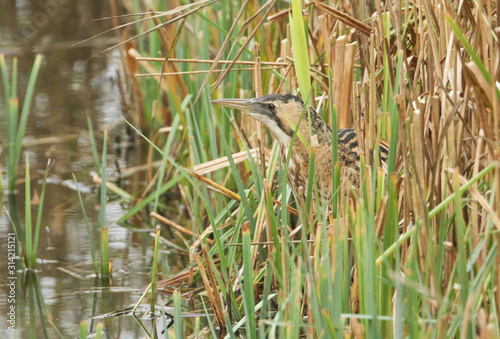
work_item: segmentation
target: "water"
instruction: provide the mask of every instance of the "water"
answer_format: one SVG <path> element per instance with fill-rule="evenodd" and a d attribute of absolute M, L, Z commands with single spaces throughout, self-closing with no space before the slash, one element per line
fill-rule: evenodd
<path fill-rule="evenodd" d="M 36 275 L 17 272 L 15 332 L 10 332 L 13 338 L 42 337 L 77 337 L 81 320 L 88 320 L 94 331 L 96 322 L 92 316 L 125 308 L 136 303 L 150 279 L 152 239 L 146 230 L 134 231 L 118 225 L 114 222 L 126 213 L 126 206 L 116 199 L 109 202 L 106 207 L 110 241 L 110 256 L 113 260 L 113 276 L 107 289 L 92 277 L 91 252 L 82 212 L 71 175 L 76 176 L 84 197 L 87 217 L 96 226 L 99 212 L 97 191 L 90 174 L 94 168 L 87 127 L 87 114 L 92 119 L 99 145 L 102 141 L 102 131 L 107 128 L 110 132 L 108 174 L 112 176 L 117 173 L 115 163 L 122 168 L 140 163 L 134 154 L 114 151 L 113 141 L 125 133 L 117 77 L 122 71 L 117 49 L 104 55 L 99 52 L 117 42 L 112 33 L 80 45 L 72 46 L 77 42 L 103 31 L 112 25 L 109 21 L 92 22 L 96 18 L 110 16 L 108 1 L 95 0 L 86 2 L 63 0 L 31 1 L 2 1 L 0 13 L 0 53 L 5 54 L 10 70 L 13 56 L 19 57 L 19 89 L 22 102 L 35 55 L 40 52 L 43 56 L 43 63 L 38 80 L 25 138 L 25 145 L 19 172 L 24 173 L 24 156 L 29 153 L 32 178 L 32 191 L 39 192 L 41 179 L 49 157 L 54 161 L 47 186 L 40 238 Z M 144 337 L 145 333 L 131 316 L 106 320 L 108 338 L 125 338 Z M 5 333 L 9 324 L 8 273 L 6 265 L 2 265 L 0 289 L 0 333 Z M 7 235 L 12 229 L 8 214 L 7 198 L 4 194 L 0 218 L 0 256 L 6 263 L 8 239 Z M 5 168 L 6 116 L 2 86 L 0 112 L 0 161 L 2 165 L 2 182 L 6 185 Z M 24 184 L 20 181 L 15 198 L 22 223 L 24 218 Z M 131 179 L 134 185 L 141 185 L 140 174 Z M 171 262 L 164 263 L 164 270 L 176 264 L 175 256 Z M 37 293 L 43 297 L 41 316 Z"/>

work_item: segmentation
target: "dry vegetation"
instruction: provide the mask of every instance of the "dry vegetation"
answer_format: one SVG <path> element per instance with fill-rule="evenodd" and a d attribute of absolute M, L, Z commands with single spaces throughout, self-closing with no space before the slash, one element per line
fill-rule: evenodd
<path fill-rule="evenodd" d="M 404 2 L 306 1 L 303 12 L 292 11 L 286 1 L 202 1 L 188 5 L 170 0 L 120 32 L 124 42 L 120 47 L 127 76 L 125 102 L 129 108 L 127 120 L 151 140 L 148 175 L 151 185 L 137 196 L 136 206 L 145 207 L 144 198 L 157 213 L 153 218 L 137 207 L 121 220 L 139 227 L 149 227 L 159 219 L 167 227 L 165 231 L 189 257 L 191 264 L 173 278 L 171 272 L 162 272 L 160 286 L 179 290 L 185 304 L 202 310 L 206 303 L 212 332 L 220 336 L 339 337 L 499 337 L 500 277 L 499 229 L 500 196 L 496 191 L 499 183 L 500 109 L 500 52 L 496 2 L 416 0 Z M 363 184 L 359 191 L 341 185 L 331 206 L 332 215 L 295 215 L 293 199 L 286 187 L 285 165 L 280 163 L 277 147 L 263 127 L 237 113 L 215 111 L 208 100 L 223 97 L 248 97 L 296 91 L 309 99 L 332 127 L 355 127 L 363 139 Z M 162 194 L 169 189 L 180 192 L 181 204 L 186 206 L 187 218 L 175 221 Z M 376 167 L 380 142 L 390 145 L 387 168 Z M 186 322 L 171 332 L 177 337 L 193 331 Z M 164 166 L 154 167 L 154 160 L 162 160 Z"/>

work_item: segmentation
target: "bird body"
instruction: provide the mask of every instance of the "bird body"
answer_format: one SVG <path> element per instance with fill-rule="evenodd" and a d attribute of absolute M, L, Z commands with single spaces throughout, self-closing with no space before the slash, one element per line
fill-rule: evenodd
<path fill-rule="evenodd" d="M 313 135 L 317 140 L 315 162 L 315 173 L 318 189 L 318 194 L 322 202 L 328 202 L 334 190 L 333 183 L 332 130 L 322 119 L 312 106 L 305 106 L 301 98 L 290 94 L 272 94 L 253 99 L 223 99 L 211 101 L 213 103 L 241 110 L 262 123 L 268 127 L 273 137 L 280 143 L 282 158 L 285 162 L 289 150 L 291 150 L 288 172 L 288 182 L 301 201 L 305 197 L 309 174 L 309 167 L 311 151 L 310 147 Z M 360 153 L 355 129 L 339 129 L 337 133 L 338 145 L 338 159 L 344 172 L 344 177 L 349 179 L 355 187 L 359 185 Z M 296 128 L 298 136 L 294 140 L 292 147 L 290 146 Z M 387 148 L 382 150 L 382 156 L 387 156 Z"/>

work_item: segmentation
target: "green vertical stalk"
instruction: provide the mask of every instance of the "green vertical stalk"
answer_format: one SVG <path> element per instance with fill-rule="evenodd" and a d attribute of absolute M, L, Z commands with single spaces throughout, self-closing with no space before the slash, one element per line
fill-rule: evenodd
<path fill-rule="evenodd" d="M 370 225 L 367 219 L 367 215 L 363 212 L 367 210 L 363 205 L 363 201 L 361 198 L 358 202 L 358 208 L 355 217 L 355 230 L 353 238 L 356 248 L 356 265 L 358 269 L 360 312 L 372 317 L 364 321 L 367 337 L 373 338 L 380 337 L 380 329 L 379 320 L 377 319 L 378 311 L 377 269 L 375 263 L 375 240 L 374 229 Z"/>
<path fill-rule="evenodd" d="M 183 338 L 182 316 L 181 315 L 181 300 L 180 291 L 176 290 L 173 295 L 174 317 L 173 322 L 174 320 L 174 328 L 175 338 Z"/>
<path fill-rule="evenodd" d="M 27 260 L 26 264 L 28 269 L 33 269 L 33 251 L 32 244 L 33 246 L 32 235 L 32 227 L 31 204 L 31 191 L 30 172 L 29 159 L 29 155 L 27 152 L 26 157 L 25 182 L 25 236 L 26 260 Z"/>
<path fill-rule="evenodd" d="M 306 233 L 309 229 L 309 210 L 310 212 L 312 207 L 313 185 L 316 186 L 316 189 L 322 189 L 316 185 L 315 170 L 316 169 L 315 162 L 315 158 L 316 152 L 315 148 L 311 148 L 309 166 L 308 181 L 307 185 L 306 202 L 306 208 L 305 212 L 308 214 L 303 215 L 303 226 L 302 231 L 304 236 L 303 239 L 305 244 L 307 237 Z M 316 205 L 318 213 L 321 207 Z M 320 202 L 316 201 L 319 206 Z"/>
<path fill-rule="evenodd" d="M 38 54 L 35 59 L 35 60 L 29 80 L 25 98 L 22 109 L 15 142 L 15 163 L 18 165 L 21 154 L 22 141 L 24 136 L 30 109 L 34 92 L 36 82 L 42 61 L 42 55 Z M 14 79 L 12 83 L 15 83 Z M 15 93 L 15 91 L 12 92 Z"/>
<path fill-rule="evenodd" d="M 73 178 L 74 180 L 77 193 L 82 211 L 84 220 L 85 222 L 87 233 L 89 240 L 92 258 L 94 269 L 96 276 L 99 272 L 99 267 L 96 256 L 96 249 L 93 234 L 92 236 L 92 231 L 88 218 L 86 214 L 85 208 L 82 197 L 80 192 L 78 183 L 76 179 L 76 177 L 73 173 Z"/>
<path fill-rule="evenodd" d="M 87 122 L 89 134 L 90 143 L 92 154 L 92 156 L 94 164 L 96 171 L 99 171 L 100 167 L 100 163 L 98 155 L 97 147 L 94 135 L 94 132 L 91 119 L 89 115 L 87 115 Z"/>
<path fill-rule="evenodd" d="M 2 76 L 4 91 L 5 107 L 9 107 L 9 101 L 11 98 L 10 90 L 10 86 L 8 78 L 8 73 L 7 66 L 4 54 L 0 54 L 0 71 Z M 13 77 L 15 73 L 16 72 L 13 72 Z"/>
<path fill-rule="evenodd" d="M 87 339 L 88 331 L 88 322 L 86 321 L 81 321 L 80 324 L 80 339 Z"/>
<path fill-rule="evenodd" d="M 243 288 L 244 294 L 243 298 L 245 311 L 246 325 L 246 332 L 248 338 L 256 338 L 256 328 L 255 305 L 254 291 L 253 280 L 253 273 L 252 258 L 250 241 L 250 231 L 249 224 L 245 223 L 243 226 L 243 261 L 244 265 L 243 270 L 244 281 Z"/>
<path fill-rule="evenodd" d="M 98 322 L 96 327 L 95 336 L 96 339 L 100 339 L 102 335 L 103 325 L 103 323 L 102 322 Z"/>
<path fill-rule="evenodd" d="M 304 20 L 302 12 L 301 0 L 292 0 L 292 16 L 290 20 L 292 42 L 292 46 L 295 62 L 295 68 L 297 77 L 297 81 L 305 103 L 307 105 L 311 103 L 311 95 L 312 89 L 310 79 L 308 48 L 306 30 L 304 26 Z"/>
<path fill-rule="evenodd" d="M 108 233 L 108 229 L 107 227 L 103 227 L 102 229 L 101 227 L 101 274 L 104 278 L 105 277 L 109 276 L 110 271 L 109 270 L 109 259 L 108 246 L 109 238 Z"/>
<path fill-rule="evenodd" d="M 29 81 L 21 114 L 19 118 L 19 100 L 17 97 L 18 75 L 18 65 L 17 58 L 13 58 L 12 75 L 12 81 L 9 83 L 7 64 L 4 55 L 0 53 L 0 72 L 3 83 L 5 99 L 5 109 L 7 113 L 7 175 L 8 179 L 7 186 L 10 193 L 9 198 L 9 204 L 14 230 L 20 242 L 26 242 L 26 227 L 24 233 L 21 227 L 21 223 L 16 206 L 15 199 L 12 195 L 15 191 L 15 187 L 21 155 L 22 140 L 24 136 L 28 117 L 32 101 L 34 90 L 42 59 L 41 55 L 36 56 Z M 25 244 L 29 255 L 26 262 L 27 266 L 33 268 L 36 255 L 36 247 L 33 254 L 33 247 L 31 229 L 31 216 L 30 203 L 27 203 L 25 213 L 29 213 L 29 221 L 30 225 L 27 225 L 30 231 L 29 238 L 30 242 Z"/>
<path fill-rule="evenodd" d="M 389 193 L 387 205 L 387 214 L 383 237 L 383 247 L 385 251 L 391 244 L 396 243 L 399 232 L 398 210 L 397 174 L 391 172 L 389 180 Z M 383 315 L 391 315 L 393 306 L 392 299 L 394 290 L 392 286 L 386 283 L 380 283 L 380 313 Z M 390 281 L 389 271 L 391 272 L 395 269 L 394 264 L 394 259 L 392 257 L 385 261 L 381 268 L 381 277 Z M 385 322 L 381 332 L 383 337 L 391 336 L 390 332 L 392 324 L 389 322 Z"/>
<path fill-rule="evenodd" d="M 107 177 L 106 179 L 107 156 L 107 130 L 104 131 L 102 159 L 101 162 L 101 177 L 100 212 L 101 238 L 101 274 L 104 276 L 109 276 L 110 272 L 109 267 L 109 255 L 108 251 L 109 247 L 108 229 L 106 225 L 106 185 Z"/>
<path fill-rule="evenodd" d="M 17 86 L 17 59 L 14 59 L 13 66 L 12 82 L 9 91 L 8 87 L 7 72 L 5 60 L 0 61 L 0 66 L 2 69 L 2 73 L 4 80 L 5 91 L 7 104 L 9 113 L 8 120 L 8 130 L 9 142 L 8 163 L 9 191 L 13 192 L 15 188 L 15 182 L 19 163 L 21 155 L 22 141 L 24 136 L 37 78 L 40 68 L 42 60 L 42 56 L 40 54 L 36 56 L 28 84 L 27 90 L 20 117 L 18 122 L 18 109 Z"/>
<path fill-rule="evenodd" d="M 330 98 L 329 103 L 331 117 L 332 129 L 332 161 L 333 167 L 332 176 L 333 188 L 332 197 L 333 195 L 332 204 L 332 208 L 333 218 L 337 218 L 338 214 L 338 198 L 340 182 L 340 167 L 338 163 L 338 139 L 337 135 L 338 129 L 338 118 L 336 106 L 333 103 L 333 88 L 332 77 L 330 74 L 329 79 Z"/>
<path fill-rule="evenodd" d="M 460 282 L 459 300 L 462 308 L 465 312 L 468 297 L 469 287 L 469 282 L 467 272 L 467 262 L 465 240 L 466 226 L 462 212 L 462 205 L 460 189 L 460 184 L 458 176 L 458 173 L 454 173 L 453 178 L 453 183 L 454 191 L 456 192 L 454 201 L 455 217 L 455 221 L 454 226 L 456 234 L 457 244 L 457 257 L 455 263 L 457 269 L 459 284 Z M 467 338 L 473 338 L 472 328 L 470 325 L 466 327 L 467 331 Z M 462 317 L 467 317 L 464 313 Z M 461 336 L 465 337 L 464 332 Z"/>
<path fill-rule="evenodd" d="M 267 262 L 266 265 L 264 283 L 264 287 L 262 297 L 263 304 L 260 312 L 259 335 L 260 338 L 264 338 L 265 326 L 263 322 L 263 321 L 267 319 L 267 310 L 268 304 L 267 300 L 269 295 L 271 285 L 272 277 L 272 270 L 271 266 L 269 262 Z"/>
<path fill-rule="evenodd" d="M 399 109 L 394 99 L 395 95 L 399 94 L 399 84 L 400 74 L 402 70 L 403 53 L 400 50 L 398 53 L 398 58 L 394 91 L 388 98 L 388 110 L 390 118 L 390 125 L 391 129 L 390 142 L 389 156 L 387 166 L 387 172 L 390 173 L 394 172 L 396 168 L 396 156 L 398 140 L 399 122 Z M 387 61 L 386 67 L 389 67 L 389 62 Z M 386 84 L 390 88 L 390 82 Z M 386 184 L 389 185 L 389 182 Z"/>
<path fill-rule="evenodd" d="M 153 262 L 152 273 L 151 294 L 151 311 L 154 315 L 156 303 L 156 286 L 157 280 L 158 262 L 158 258 L 159 240 L 161 227 L 157 224 L 156 229 L 154 248 L 154 253 Z"/>
<path fill-rule="evenodd" d="M 295 269 L 291 277 L 291 284 L 292 288 L 288 297 L 290 305 L 290 310 L 289 319 L 291 326 L 287 328 L 290 331 L 287 335 L 288 338 L 300 338 L 300 330 L 302 323 L 302 294 L 301 292 L 304 287 L 302 274 L 301 270 L 302 268 L 301 266 L 302 258 L 299 258 L 298 262 L 293 264 Z"/>
<path fill-rule="evenodd" d="M 28 293 L 27 293 L 29 312 L 29 329 L 30 329 L 29 333 L 31 338 L 37 338 L 37 332 L 36 309 L 36 296 L 35 285 L 33 281 L 36 277 L 33 272 L 28 272 L 27 277 L 27 287 Z"/>
<path fill-rule="evenodd" d="M 8 142 L 7 170 L 8 180 L 8 186 L 9 192 L 13 193 L 15 190 L 15 182 L 17 175 L 17 166 L 15 152 L 15 142 L 17 131 L 18 116 L 19 104 L 18 98 L 10 98 L 8 101 L 7 126 Z"/>
<path fill-rule="evenodd" d="M 35 224 L 35 230 L 33 244 L 33 253 L 31 267 L 34 268 L 36 260 L 39 237 L 41 225 L 41 221 L 44 203 L 46 184 L 49 171 L 51 164 L 50 160 L 47 164 L 42 185 L 40 196 L 36 223 Z"/>

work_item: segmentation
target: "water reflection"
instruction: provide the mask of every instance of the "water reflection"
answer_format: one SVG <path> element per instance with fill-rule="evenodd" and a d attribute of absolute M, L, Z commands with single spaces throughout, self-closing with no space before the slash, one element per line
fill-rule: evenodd
<path fill-rule="evenodd" d="M 135 233 L 114 223 L 125 213 L 120 202 L 110 202 L 106 208 L 110 239 L 110 256 L 113 260 L 114 274 L 107 287 L 92 278 L 92 270 L 90 247 L 80 205 L 71 174 L 76 174 L 85 202 L 85 209 L 89 219 L 96 225 L 98 216 L 97 199 L 90 173 L 93 167 L 86 116 L 90 116 L 99 143 L 102 139 L 101 130 L 110 128 L 110 140 L 124 133 L 117 77 L 120 70 L 118 51 L 97 55 L 115 41 L 112 35 L 73 47 L 74 43 L 109 28 L 110 22 L 93 22 L 93 19 L 110 15 L 107 1 L 32 0 L 3 0 L 0 12 L 0 53 L 5 54 L 10 68 L 13 56 L 19 57 L 19 96 L 22 103 L 35 53 L 43 53 L 44 60 L 38 79 L 24 144 L 24 152 L 29 152 L 32 177 L 32 192 L 39 193 L 41 179 L 49 157 L 55 161 L 47 187 L 40 237 L 37 274 L 17 272 L 17 312 L 15 337 L 57 337 L 59 331 L 63 336 L 76 337 L 82 320 L 88 320 L 95 331 L 95 322 L 90 317 L 125 307 L 136 302 L 149 281 L 151 239 L 147 232 Z M 138 324 L 132 320 L 106 320 L 108 337 L 134 337 L 143 335 Z M 3 176 L 5 169 L 5 143 L 6 115 L 2 88 L 0 111 L 0 157 Z M 0 257 L 7 258 L 6 237 L 11 228 L 6 210 L 0 210 Z M 0 333 L 6 333 L 8 306 L 7 299 L 8 289 L 2 280 L 0 291 Z M 24 225 L 24 186 L 21 179 L 15 199 L 18 207 L 20 222 Z M 127 165 L 124 158 L 111 154 L 108 160 L 110 176 L 115 172 L 115 161 L 123 166 Z M 121 286 L 134 287 L 123 291 L 112 290 Z M 6 277 L 5 267 L 1 267 L 0 276 Z M 18 170 L 24 174 L 24 159 Z M 3 205 L 8 205 L 4 196 Z"/>

